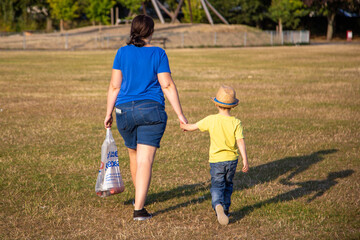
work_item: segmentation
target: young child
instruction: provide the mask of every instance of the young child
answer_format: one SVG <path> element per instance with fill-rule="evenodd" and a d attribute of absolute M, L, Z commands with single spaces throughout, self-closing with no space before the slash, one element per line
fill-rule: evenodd
<path fill-rule="evenodd" d="M 236 146 L 237 145 L 242 156 L 243 164 L 242 172 L 247 172 L 249 168 L 241 121 L 230 115 L 230 110 L 238 105 L 239 100 L 237 99 L 235 90 L 231 87 L 222 85 L 218 91 L 215 98 L 212 99 L 218 109 L 218 114 L 210 115 L 201 120 L 195 124 L 181 124 L 180 127 L 186 131 L 193 131 L 198 129 L 201 131 L 208 131 L 210 135 L 210 143 L 209 156 L 211 180 L 211 186 L 212 206 L 217 215 L 218 222 L 222 225 L 227 225 L 229 221 L 229 209 L 231 202 L 231 195 L 233 191 L 233 179 L 236 169 L 239 155 Z"/>

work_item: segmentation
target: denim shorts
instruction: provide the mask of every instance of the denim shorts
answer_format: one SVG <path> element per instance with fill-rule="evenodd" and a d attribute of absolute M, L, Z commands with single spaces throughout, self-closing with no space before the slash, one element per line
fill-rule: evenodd
<path fill-rule="evenodd" d="M 118 130 L 124 140 L 126 147 L 133 149 L 137 149 L 137 144 L 141 144 L 153 146 L 159 148 L 160 146 L 160 142 L 165 130 L 167 121 L 167 116 L 165 109 L 163 105 L 155 101 L 151 100 L 140 100 L 138 101 L 133 101 L 117 105 L 116 108 L 116 121 Z"/>

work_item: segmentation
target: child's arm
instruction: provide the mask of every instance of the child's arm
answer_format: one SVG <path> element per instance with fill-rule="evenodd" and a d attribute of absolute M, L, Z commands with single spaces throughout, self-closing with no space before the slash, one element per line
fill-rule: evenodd
<path fill-rule="evenodd" d="M 195 124 L 185 124 L 181 123 L 180 125 L 181 129 L 183 129 L 185 131 L 194 131 L 198 129 L 198 126 Z"/>
<path fill-rule="evenodd" d="M 237 142 L 237 144 L 241 154 L 243 162 L 243 166 L 242 170 L 243 172 L 247 172 L 249 169 L 248 160 L 247 158 L 246 147 L 244 139 L 238 139 Z"/>

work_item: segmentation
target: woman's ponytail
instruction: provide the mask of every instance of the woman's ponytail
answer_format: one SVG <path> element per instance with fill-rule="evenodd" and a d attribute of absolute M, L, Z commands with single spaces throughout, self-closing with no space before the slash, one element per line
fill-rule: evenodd
<path fill-rule="evenodd" d="M 146 44 L 144 40 L 143 41 L 142 37 L 137 34 L 133 34 L 131 35 L 130 36 L 130 40 L 126 43 L 129 45 L 131 44 L 137 47 L 142 47 Z"/>

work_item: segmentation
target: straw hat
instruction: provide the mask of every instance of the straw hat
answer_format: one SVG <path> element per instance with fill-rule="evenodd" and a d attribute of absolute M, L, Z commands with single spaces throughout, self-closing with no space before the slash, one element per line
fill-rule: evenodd
<path fill-rule="evenodd" d="M 212 101 L 218 106 L 226 108 L 232 108 L 237 106 L 239 101 L 236 97 L 236 93 L 234 89 L 232 87 L 228 86 L 222 85 L 219 89 L 217 93 L 215 98 L 211 98 Z"/>

